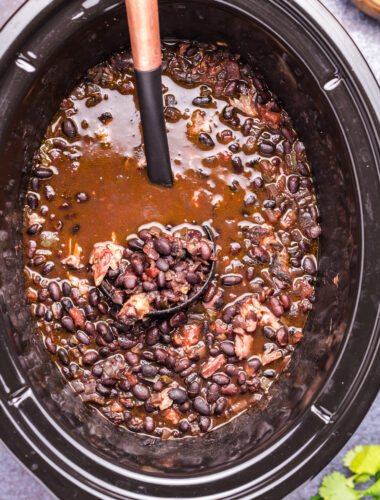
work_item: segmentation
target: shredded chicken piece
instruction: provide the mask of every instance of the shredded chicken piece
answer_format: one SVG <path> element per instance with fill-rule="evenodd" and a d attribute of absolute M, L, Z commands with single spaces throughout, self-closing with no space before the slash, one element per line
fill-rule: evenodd
<path fill-rule="evenodd" d="M 61 263 L 69 266 L 76 269 L 79 269 L 84 267 L 84 265 L 81 261 L 82 253 L 82 248 L 76 243 L 75 242 L 74 250 L 72 254 L 71 254 L 67 257 L 61 260 Z"/>
<path fill-rule="evenodd" d="M 240 333 L 235 335 L 235 352 L 239 359 L 245 359 L 251 356 L 253 349 L 253 338 L 251 335 L 241 334 Z"/>
<path fill-rule="evenodd" d="M 103 242 L 95 245 L 90 257 L 89 261 L 92 265 L 92 269 L 94 273 L 94 277 L 95 285 L 99 286 L 103 280 L 109 268 L 116 270 L 122 257 L 123 253 L 122 248 L 110 242 Z"/>
<path fill-rule="evenodd" d="M 193 112 L 190 121 L 192 122 L 187 124 L 187 133 L 190 135 L 197 135 L 201 132 L 211 133 L 211 129 L 212 131 L 210 122 L 206 120 L 206 116 L 205 112 L 197 109 Z"/>
<path fill-rule="evenodd" d="M 148 299 L 147 294 L 142 293 L 132 295 L 117 314 L 117 318 L 123 322 L 127 323 L 131 321 L 135 321 L 141 319 L 148 313 L 152 310 L 150 303 Z"/>
<path fill-rule="evenodd" d="M 282 358 L 282 354 L 280 350 L 276 350 L 268 353 L 264 353 L 261 357 L 261 361 L 263 366 L 264 366 L 273 362 L 281 358 Z"/>
<path fill-rule="evenodd" d="M 242 94 L 239 98 L 230 98 L 229 101 L 230 105 L 231 105 L 249 116 L 253 117 L 257 117 L 257 112 L 252 103 L 252 95 L 250 94 L 246 95 Z"/>
<path fill-rule="evenodd" d="M 35 212 L 33 212 L 28 215 L 28 221 L 29 225 L 36 224 L 42 224 L 44 223 L 46 219 L 37 213 Z"/>

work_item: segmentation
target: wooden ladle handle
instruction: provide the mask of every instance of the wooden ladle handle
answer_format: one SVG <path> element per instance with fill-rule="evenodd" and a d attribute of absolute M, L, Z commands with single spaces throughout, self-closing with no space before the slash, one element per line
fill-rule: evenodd
<path fill-rule="evenodd" d="M 125 0 L 127 12 L 128 22 L 134 66 L 138 71 L 149 71 L 157 69 L 161 64 L 161 53 L 159 25 L 158 4 L 158 0 Z"/>

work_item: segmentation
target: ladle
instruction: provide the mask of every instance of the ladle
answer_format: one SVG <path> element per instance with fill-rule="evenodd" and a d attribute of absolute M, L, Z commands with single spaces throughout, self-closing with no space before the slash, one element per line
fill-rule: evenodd
<path fill-rule="evenodd" d="M 187 308 L 197 300 L 200 299 L 205 292 L 213 276 L 215 268 L 215 261 L 212 261 L 211 267 L 207 278 L 200 290 L 190 298 L 181 304 L 170 308 L 159 310 L 155 310 L 148 313 L 143 319 L 150 319 L 162 317 L 169 315 L 171 315 L 184 310 Z M 122 305 L 115 304 L 112 300 L 111 293 L 112 286 L 105 277 L 102 282 L 98 287 L 109 303 L 116 308 L 121 309 Z M 212 243 L 212 254 L 215 258 L 215 242 L 210 228 L 206 225 L 201 225 L 208 238 Z"/>
<path fill-rule="evenodd" d="M 161 51 L 158 10 L 158 0 L 125 0 L 135 73 L 144 144 L 147 163 L 148 175 L 151 182 L 166 186 L 172 186 L 173 182 L 166 129 L 163 112 L 161 70 Z"/>

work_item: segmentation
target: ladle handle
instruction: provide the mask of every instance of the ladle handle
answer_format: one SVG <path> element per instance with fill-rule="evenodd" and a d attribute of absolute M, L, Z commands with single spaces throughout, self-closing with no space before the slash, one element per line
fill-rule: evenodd
<path fill-rule="evenodd" d="M 139 104 L 149 179 L 154 183 L 167 186 L 172 186 L 173 182 L 166 129 L 163 112 L 161 70 L 161 50 L 158 9 L 158 0 L 125 0 L 127 13 L 136 80 Z"/>
<path fill-rule="evenodd" d="M 159 25 L 158 6 L 157 0 L 125 0 L 126 5 L 131 44 L 134 66 L 139 71 L 149 71 L 156 70 L 161 64 L 161 53 Z"/>

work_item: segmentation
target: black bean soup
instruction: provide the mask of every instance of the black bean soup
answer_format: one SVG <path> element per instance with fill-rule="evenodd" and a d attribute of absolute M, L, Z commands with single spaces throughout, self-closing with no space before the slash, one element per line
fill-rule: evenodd
<path fill-rule="evenodd" d="M 136 432 L 164 438 L 178 438 L 201 435 L 225 423 L 252 406 L 260 410 L 270 398 L 269 389 L 287 367 L 296 344 L 301 341 L 306 318 L 314 300 L 314 283 L 317 264 L 318 210 L 305 149 L 292 126 L 290 118 L 260 77 L 222 45 L 181 42 L 163 44 L 163 97 L 175 185 L 172 189 L 150 184 L 147 178 L 131 54 L 123 51 L 89 70 L 85 78 L 62 102 L 36 155 L 25 206 L 24 250 L 27 293 L 39 336 L 69 384 L 81 399 L 113 422 Z M 187 309 L 158 319 L 149 316 L 150 312 L 171 308 L 191 298 L 206 281 L 213 263 L 216 271 L 202 298 Z M 215 255 L 202 227 L 206 223 L 215 238 Z"/>

